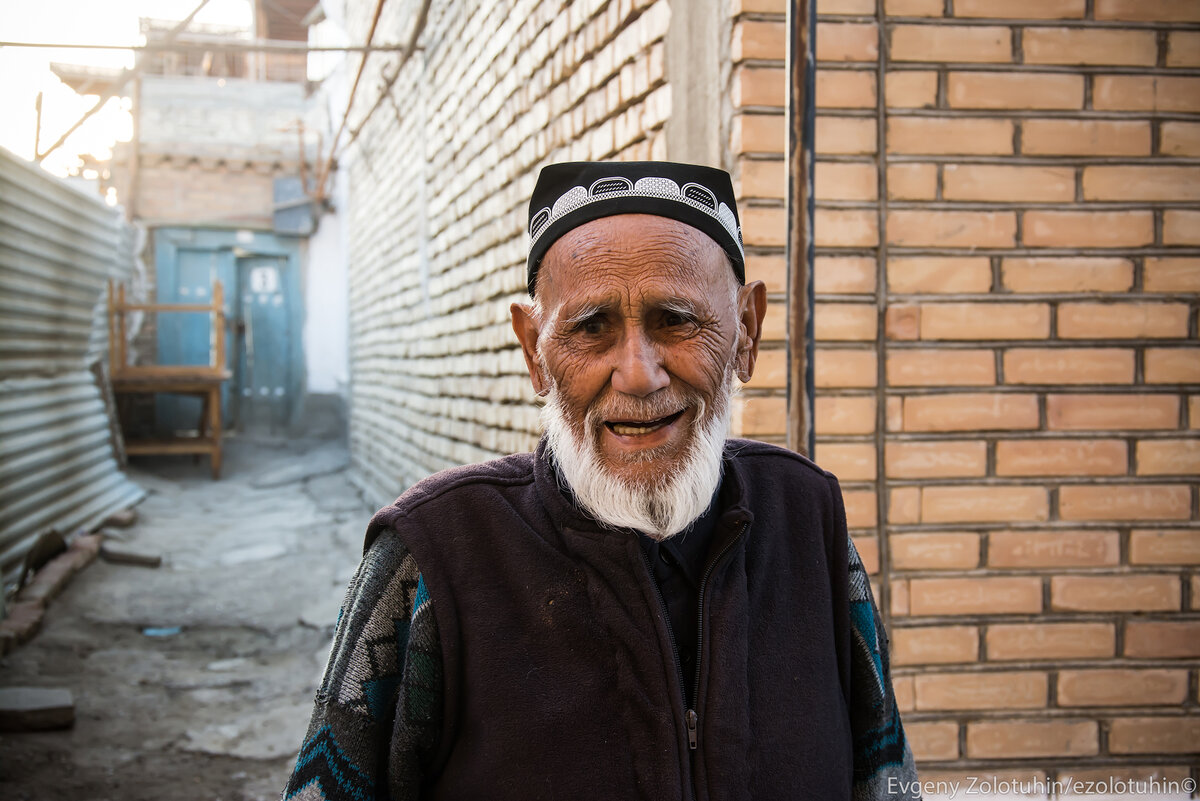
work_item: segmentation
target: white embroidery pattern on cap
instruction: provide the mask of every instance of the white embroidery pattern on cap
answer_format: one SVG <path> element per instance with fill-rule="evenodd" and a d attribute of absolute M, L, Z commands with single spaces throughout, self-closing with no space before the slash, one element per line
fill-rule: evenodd
<path fill-rule="evenodd" d="M 531 238 L 529 250 L 533 250 L 540 238 L 553 223 L 566 215 L 591 204 L 613 198 L 634 197 L 645 197 L 675 201 L 707 214 L 719 223 L 729 234 L 737 244 L 738 249 L 744 260 L 744 249 L 740 227 L 731 209 L 724 202 L 718 202 L 715 193 L 698 183 L 687 183 L 681 187 L 673 180 L 661 177 L 642 177 L 634 183 L 626 177 L 613 176 L 596 180 L 590 187 L 575 186 L 560 196 L 552 205 L 541 209 L 530 220 L 528 232 Z"/>

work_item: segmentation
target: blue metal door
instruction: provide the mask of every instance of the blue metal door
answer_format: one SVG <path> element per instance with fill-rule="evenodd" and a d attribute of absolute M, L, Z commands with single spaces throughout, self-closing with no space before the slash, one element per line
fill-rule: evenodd
<path fill-rule="evenodd" d="M 303 384 L 303 356 L 300 333 L 299 251 L 297 239 L 259 232 L 204 229 L 163 228 L 155 231 L 158 302 L 167 303 L 210 303 L 213 280 L 221 280 L 225 295 L 227 368 L 234 376 L 222 389 L 223 416 L 225 428 L 268 427 L 274 431 L 291 422 Z M 196 313 L 159 314 L 157 333 L 157 364 L 209 364 L 211 323 L 207 315 Z M 200 414 L 200 400 L 183 396 L 160 395 L 156 400 L 157 428 L 165 434 L 196 429 Z"/>

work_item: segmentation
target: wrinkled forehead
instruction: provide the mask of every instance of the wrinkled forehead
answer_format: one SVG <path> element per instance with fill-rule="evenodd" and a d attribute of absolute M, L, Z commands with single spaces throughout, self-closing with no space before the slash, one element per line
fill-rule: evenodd
<path fill-rule="evenodd" d="M 727 296 L 736 283 L 723 249 L 706 234 L 687 224 L 672 219 L 642 214 L 628 214 L 598 219 L 572 229 L 557 240 L 547 252 L 538 281 L 537 300 L 546 307 L 578 299 L 624 296 L 627 303 L 641 298 L 681 297 L 701 300 L 713 295 Z"/>

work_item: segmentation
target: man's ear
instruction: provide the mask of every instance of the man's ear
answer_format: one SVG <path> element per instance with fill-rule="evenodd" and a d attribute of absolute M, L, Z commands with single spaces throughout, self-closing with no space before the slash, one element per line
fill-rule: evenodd
<path fill-rule="evenodd" d="M 760 281 L 755 281 L 739 289 L 738 296 L 738 313 L 740 328 L 736 368 L 739 380 L 744 383 L 749 381 L 755 368 L 763 321 L 767 307 L 767 295 L 765 285 Z"/>
<path fill-rule="evenodd" d="M 510 307 L 513 329 L 520 344 L 534 390 L 540 396 L 546 394 L 550 389 L 548 380 L 542 374 L 537 353 L 537 345 L 539 333 L 539 323 L 532 306 L 524 304 L 514 303 Z"/>

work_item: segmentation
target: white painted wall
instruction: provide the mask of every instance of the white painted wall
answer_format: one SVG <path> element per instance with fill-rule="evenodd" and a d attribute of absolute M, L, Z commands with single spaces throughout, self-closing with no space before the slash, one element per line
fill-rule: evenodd
<path fill-rule="evenodd" d="M 308 238 L 308 246 L 305 295 L 307 306 L 303 333 L 306 358 L 307 388 L 308 393 L 336 393 L 346 397 L 348 389 L 348 331 L 349 319 L 347 257 L 347 242 L 344 232 L 344 216 L 337 211 L 345 208 L 345 173 L 337 172 L 333 177 L 332 196 L 335 211 L 321 216 L 316 232 Z"/>

